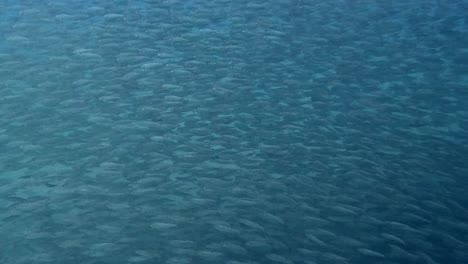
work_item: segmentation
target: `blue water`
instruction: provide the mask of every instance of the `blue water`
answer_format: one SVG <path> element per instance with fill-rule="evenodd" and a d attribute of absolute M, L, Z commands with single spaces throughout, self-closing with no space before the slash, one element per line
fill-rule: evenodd
<path fill-rule="evenodd" d="M 231 264 L 410 263 L 423 264 L 468 263 L 468 200 L 467 191 L 468 121 L 468 40 L 467 1 L 318 1 L 288 0 L 274 1 L 216 0 L 66 1 L 1 1 L 0 45 L 0 264 L 35 263 L 85 264 L 122 263 L 222 263 Z"/>

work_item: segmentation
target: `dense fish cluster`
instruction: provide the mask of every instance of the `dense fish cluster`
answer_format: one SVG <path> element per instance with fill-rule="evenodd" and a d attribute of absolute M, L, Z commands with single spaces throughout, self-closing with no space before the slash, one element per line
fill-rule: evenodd
<path fill-rule="evenodd" d="M 148 263 L 175 264 L 198 263 L 253 264 L 316 264 L 327 263 L 425 264 L 468 263 L 468 165 L 468 65 L 467 1 L 405 0 L 382 1 L 272 0 L 86 0 L 6 0 L 0 2 L 0 264 L 60 263 L 67 264 Z"/>

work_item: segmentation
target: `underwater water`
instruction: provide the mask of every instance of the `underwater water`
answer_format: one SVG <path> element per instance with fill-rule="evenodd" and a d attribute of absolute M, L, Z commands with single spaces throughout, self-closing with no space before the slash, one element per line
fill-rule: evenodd
<path fill-rule="evenodd" d="M 302 264 L 340 263 L 369 264 L 468 264 L 468 0 L 413 0 L 372 1 L 368 0 L 112 0 L 1 0 L 0 4 L 0 264 L 38 263 L 82 264 L 133 263 L 178 264 L 194 263 L 259 264 L 267 263 Z"/>

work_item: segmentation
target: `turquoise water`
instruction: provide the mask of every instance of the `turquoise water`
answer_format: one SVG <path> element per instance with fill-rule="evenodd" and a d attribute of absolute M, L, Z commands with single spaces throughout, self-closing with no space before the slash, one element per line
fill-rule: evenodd
<path fill-rule="evenodd" d="M 120 263 L 224 263 L 228 264 L 413 263 L 468 263 L 468 164 L 468 48 L 467 1 L 367 1 L 244 0 L 38 1 L 0 1 L 0 264 L 33 263 L 89 264 Z"/>

